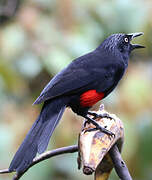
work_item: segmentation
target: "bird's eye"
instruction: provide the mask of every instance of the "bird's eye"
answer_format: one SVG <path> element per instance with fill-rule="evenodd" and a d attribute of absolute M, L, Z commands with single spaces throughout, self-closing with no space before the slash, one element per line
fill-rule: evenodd
<path fill-rule="evenodd" d="M 124 40 L 127 44 L 129 40 L 128 39 L 128 38 L 124 38 Z"/>

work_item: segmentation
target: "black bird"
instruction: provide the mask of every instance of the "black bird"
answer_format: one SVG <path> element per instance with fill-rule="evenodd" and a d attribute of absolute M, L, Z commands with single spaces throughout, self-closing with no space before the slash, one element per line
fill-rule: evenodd
<path fill-rule="evenodd" d="M 139 48 L 145 47 L 137 44 L 131 44 L 130 41 L 135 37 L 142 35 L 144 33 L 138 33 L 126 34 L 120 33 L 118 34 L 114 34 L 106 39 L 93 51 L 76 59 L 71 63 L 64 69 L 59 73 L 48 83 L 34 103 L 35 104 L 39 104 L 44 102 L 42 109 L 40 114 L 25 138 L 15 155 L 9 167 L 9 171 L 14 171 L 21 172 L 25 170 L 33 160 L 37 153 L 42 153 L 46 150 L 51 136 L 54 130 L 59 122 L 66 107 L 70 107 L 74 112 L 81 116 L 86 118 L 89 121 L 94 124 L 97 128 L 106 133 L 112 135 L 111 132 L 101 127 L 92 119 L 87 116 L 90 114 L 89 109 L 96 103 L 107 96 L 107 95 L 113 91 L 124 74 L 126 69 L 128 65 L 129 56 L 132 50 Z"/>

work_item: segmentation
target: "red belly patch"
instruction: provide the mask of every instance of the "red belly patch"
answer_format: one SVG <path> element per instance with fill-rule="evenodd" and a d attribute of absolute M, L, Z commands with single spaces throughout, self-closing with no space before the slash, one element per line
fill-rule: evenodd
<path fill-rule="evenodd" d="M 103 99 L 104 95 L 104 93 L 100 92 L 102 93 L 100 93 L 95 90 L 89 90 L 85 92 L 80 96 L 80 105 L 83 107 L 91 107 L 92 106 L 102 99 Z"/>

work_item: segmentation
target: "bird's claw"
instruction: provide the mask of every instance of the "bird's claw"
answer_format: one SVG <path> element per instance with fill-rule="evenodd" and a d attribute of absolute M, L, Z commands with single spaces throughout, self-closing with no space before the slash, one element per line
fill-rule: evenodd
<path fill-rule="evenodd" d="M 112 137 L 115 137 L 115 134 L 112 132 L 108 130 L 104 127 L 98 126 L 100 127 L 95 127 L 98 129 L 102 132 Z"/>
<path fill-rule="evenodd" d="M 86 127 L 87 124 L 90 124 L 90 121 L 86 120 L 85 120 L 83 124 L 83 127 Z"/>
<path fill-rule="evenodd" d="M 86 129 L 84 132 L 84 133 L 89 132 L 95 131 L 99 129 L 97 128 L 89 128 L 91 129 Z"/>
<path fill-rule="evenodd" d="M 115 134 L 112 132 L 106 129 L 106 128 L 99 125 L 94 128 L 86 129 L 84 132 L 84 133 L 89 132 L 90 132 L 94 131 L 99 130 L 104 133 L 112 137 L 115 137 Z"/>
<path fill-rule="evenodd" d="M 106 126 L 103 127 L 99 125 L 95 119 L 93 118 L 88 117 L 90 116 L 85 116 L 86 120 L 84 123 L 84 129 L 87 122 L 88 124 L 88 122 L 93 124 L 95 127 L 95 128 L 88 129 L 88 130 L 84 132 L 95 130 L 99 130 L 104 133 L 111 136 L 115 137 L 115 134 L 107 129 L 106 130 Z M 97 116 L 99 115 L 93 112 L 90 113 L 90 112 L 87 113 L 93 116 Z M 107 112 L 106 114 L 102 114 L 98 116 L 101 117 L 102 116 L 103 117 L 107 117 Z"/>
<path fill-rule="evenodd" d="M 115 119 L 107 113 L 100 114 L 94 113 L 96 112 L 90 112 L 89 110 L 88 114 L 94 116 L 94 119 L 99 118 L 108 118 L 112 120 L 113 119 Z"/>

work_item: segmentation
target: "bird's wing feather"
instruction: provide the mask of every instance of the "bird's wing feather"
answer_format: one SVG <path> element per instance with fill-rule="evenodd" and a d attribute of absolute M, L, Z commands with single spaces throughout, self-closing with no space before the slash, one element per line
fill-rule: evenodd
<path fill-rule="evenodd" d="M 59 73 L 48 83 L 34 103 L 35 104 L 39 104 L 46 100 L 51 99 L 57 97 L 61 95 L 76 93 L 91 89 L 98 86 L 100 88 L 96 89 L 103 92 L 107 89 L 113 85 L 115 74 L 119 67 L 117 64 L 112 61 L 107 62 L 105 67 L 104 58 L 94 57 L 98 55 L 97 54 L 91 53 L 77 59 L 74 61 L 66 68 Z M 96 64 L 100 61 L 99 66 Z M 100 82 L 100 86 L 98 85 Z M 93 62 L 96 61 L 96 63 Z"/>
<path fill-rule="evenodd" d="M 46 100 L 51 99 L 58 96 L 62 95 L 77 89 L 81 88 L 85 86 L 85 87 L 89 84 L 95 79 L 94 77 L 88 78 L 89 76 L 89 72 L 88 72 L 83 69 L 74 69 L 71 71 L 67 70 L 60 73 L 48 83 L 34 103 L 34 104 L 38 104 Z"/>

